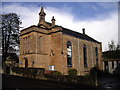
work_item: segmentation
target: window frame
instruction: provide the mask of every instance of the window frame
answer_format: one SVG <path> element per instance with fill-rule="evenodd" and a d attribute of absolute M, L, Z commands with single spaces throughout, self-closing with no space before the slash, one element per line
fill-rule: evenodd
<path fill-rule="evenodd" d="M 71 41 L 67 41 L 67 67 L 71 68 L 72 66 L 72 45 Z"/>

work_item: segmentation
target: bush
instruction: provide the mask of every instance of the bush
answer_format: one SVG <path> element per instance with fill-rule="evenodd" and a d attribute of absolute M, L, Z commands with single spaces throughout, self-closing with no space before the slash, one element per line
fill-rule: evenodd
<path fill-rule="evenodd" d="M 69 69 L 68 74 L 72 76 L 78 75 L 77 74 L 77 70 L 75 69 Z"/>
<path fill-rule="evenodd" d="M 58 71 L 55 71 L 51 74 L 56 75 L 62 75 L 62 73 Z"/>
<path fill-rule="evenodd" d="M 110 74 L 107 72 L 105 72 L 101 70 L 98 69 L 100 68 L 94 67 L 90 70 L 90 75 L 92 76 L 96 76 L 97 75 L 99 77 L 106 75 Z"/>
<path fill-rule="evenodd" d="M 99 71 L 97 67 L 93 67 L 90 71 L 90 75 L 93 76 L 97 75 L 95 74 L 98 73 L 98 71 Z"/>

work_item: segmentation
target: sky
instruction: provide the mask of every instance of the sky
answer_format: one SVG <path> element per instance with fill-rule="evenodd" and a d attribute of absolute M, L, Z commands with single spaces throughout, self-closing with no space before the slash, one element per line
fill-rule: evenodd
<path fill-rule="evenodd" d="M 62 26 L 69 29 L 82 33 L 82 28 L 85 28 L 85 32 L 86 34 L 100 42 L 102 42 L 102 47 L 103 51 L 106 51 L 108 48 L 108 42 L 111 42 L 109 41 L 114 40 L 117 44 L 118 40 L 118 3 L 116 2 L 15 2 L 3 2 L 2 5 L 2 13 L 9 13 L 13 12 L 18 14 L 20 16 L 22 23 L 21 27 L 24 27 L 21 29 L 23 29 L 32 25 L 37 25 L 39 20 L 39 14 L 41 6 L 43 6 L 45 10 L 46 16 L 45 18 L 47 22 L 51 22 L 52 16 L 54 16 L 56 20 L 56 25 Z"/>

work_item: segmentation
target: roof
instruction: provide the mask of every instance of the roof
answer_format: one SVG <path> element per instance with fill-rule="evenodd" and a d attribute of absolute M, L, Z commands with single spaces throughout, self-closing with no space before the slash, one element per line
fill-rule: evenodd
<path fill-rule="evenodd" d="M 102 59 L 102 61 L 120 61 L 120 59 Z"/>
<path fill-rule="evenodd" d="M 120 59 L 120 50 L 116 50 L 112 51 L 107 51 L 103 52 L 103 59 Z"/>
<path fill-rule="evenodd" d="M 99 43 L 101 43 L 96 40 L 85 34 L 82 34 L 78 32 L 73 31 L 69 29 L 62 27 L 63 29 L 63 33 L 73 36 L 77 38 L 79 38 L 85 40 L 94 42 Z"/>
<path fill-rule="evenodd" d="M 85 34 L 82 34 L 78 32 L 72 30 L 62 27 L 62 32 L 64 33 L 75 37 L 78 38 L 85 40 L 94 42 L 98 43 L 102 43 L 100 42 L 99 42 L 91 37 Z M 51 25 L 51 23 L 47 22 L 47 24 Z M 56 28 L 58 25 L 55 25 Z"/>
<path fill-rule="evenodd" d="M 79 38 L 84 40 L 91 41 L 96 43 L 102 43 L 97 41 L 97 40 L 93 39 L 93 38 L 85 34 L 82 34 L 78 32 L 65 28 L 61 26 L 55 25 L 55 27 L 62 27 L 62 31 L 64 34 L 67 34 L 76 37 L 76 38 Z M 27 30 L 25 30 L 32 27 L 36 27 L 39 28 L 38 26 L 35 25 L 33 25 L 27 28 L 26 28 L 21 31 Z M 46 22 L 49 25 L 51 26 L 51 23 L 48 22 Z M 41 27 L 40 28 L 41 28 Z"/>

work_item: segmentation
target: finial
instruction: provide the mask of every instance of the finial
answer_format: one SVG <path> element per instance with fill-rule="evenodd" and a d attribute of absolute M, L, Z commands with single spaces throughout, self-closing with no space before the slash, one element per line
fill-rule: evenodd
<path fill-rule="evenodd" d="M 54 17 L 54 15 L 51 20 L 52 22 L 52 27 L 55 27 L 55 21 L 56 21 Z"/>
<path fill-rule="evenodd" d="M 53 15 L 51 21 L 56 21 Z"/>

